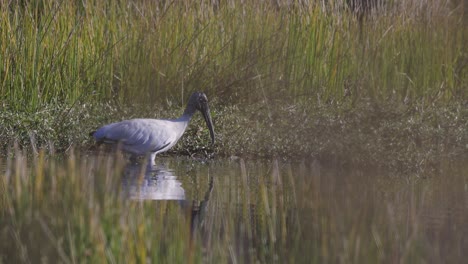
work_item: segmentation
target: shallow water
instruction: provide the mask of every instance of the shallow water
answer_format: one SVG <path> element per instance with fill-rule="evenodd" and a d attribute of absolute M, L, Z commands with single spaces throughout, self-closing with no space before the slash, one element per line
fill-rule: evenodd
<path fill-rule="evenodd" d="M 431 172 L 411 176 L 394 174 L 379 170 L 366 168 L 342 167 L 306 159 L 295 162 L 220 159 L 211 161 L 200 161 L 184 158 L 159 157 L 155 167 L 148 169 L 143 165 L 117 162 L 109 155 L 83 155 L 75 158 L 57 162 L 47 168 L 46 177 L 63 170 L 69 182 L 75 177 L 84 177 L 84 196 L 96 196 L 85 203 L 114 199 L 114 194 L 132 204 L 141 202 L 145 218 L 155 218 L 157 226 L 164 217 L 152 214 L 161 210 L 182 222 L 190 221 L 190 241 L 196 241 L 200 251 L 200 261 L 207 262 L 264 262 L 349 263 L 402 262 L 463 263 L 468 249 L 468 168 L 465 162 L 443 161 L 433 167 Z M 3 162 L 2 174 L 13 179 L 18 168 L 11 169 L 13 162 Z M 0 246 L 0 260 L 17 259 L 5 251 L 9 246 Z M 147 242 L 149 252 L 160 245 Z M 174 203 L 174 211 L 168 212 L 167 203 Z M 147 259 L 155 262 L 161 252 Z M 3 222 L 0 228 L 11 227 Z M 174 238 L 167 238 L 168 243 L 174 242 Z M 14 183 L 10 178 L 5 185 Z M 75 176 L 69 170 L 77 171 Z M 55 197 L 62 195 L 58 191 Z M 12 193 L 11 197 L 20 197 Z"/>
<path fill-rule="evenodd" d="M 434 263 L 441 263 L 447 260 L 462 261 L 468 249 L 468 168 L 461 163 L 441 162 L 434 172 L 415 176 L 393 175 L 384 171 L 354 168 L 341 168 L 328 165 L 323 167 L 317 160 L 303 160 L 299 162 L 224 160 L 201 162 L 184 159 L 160 158 L 155 169 L 147 171 L 144 175 L 133 165 L 127 166 L 121 187 L 130 199 L 178 200 L 188 204 L 202 204 L 206 220 L 213 223 L 218 218 L 228 215 L 235 218 L 236 232 L 247 245 L 237 245 L 237 251 L 241 255 L 255 248 L 254 235 L 261 232 L 258 225 L 271 225 L 267 238 L 286 245 L 292 243 L 287 236 L 293 234 L 302 240 L 304 245 L 293 245 L 297 247 L 317 247 L 317 260 L 359 260 L 360 244 L 375 252 L 377 259 L 392 261 L 406 261 L 413 257 Z M 343 241 L 326 241 L 337 245 L 321 245 L 325 236 L 332 239 L 339 238 Z M 282 259 L 289 253 L 280 250 L 272 254 L 287 254 L 276 257 Z M 205 231 L 211 228 L 206 226 Z"/>

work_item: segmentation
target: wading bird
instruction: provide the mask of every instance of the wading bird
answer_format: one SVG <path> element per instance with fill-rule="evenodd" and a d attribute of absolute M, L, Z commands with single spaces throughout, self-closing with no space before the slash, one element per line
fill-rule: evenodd
<path fill-rule="evenodd" d="M 202 113 L 209 130 L 212 142 L 214 145 L 214 131 L 206 95 L 200 92 L 194 92 L 189 99 L 187 106 L 182 116 L 177 119 L 132 119 L 106 125 L 91 133 L 94 138 L 98 143 L 119 144 L 124 151 L 130 153 L 133 157 L 137 156 L 148 155 L 148 165 L 155 165 L 155 155 L 166 151 L 173 147 L 181 137 L 185 131 L 193 115 L 197 110 Z"/>

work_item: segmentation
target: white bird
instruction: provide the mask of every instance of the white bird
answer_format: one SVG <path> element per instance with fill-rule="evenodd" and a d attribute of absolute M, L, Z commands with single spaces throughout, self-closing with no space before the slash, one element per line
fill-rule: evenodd
<path fill-rule="evenodd" d="M 208 127 L 213 145 L 215 139 L 213 125 L 208 105 L 208 100 L 205 94 L 200 92 L 194 92 L 189 99 L 187 106 L 182 116 L 176 119 L 132 119 L 106 125 L 95 131 L 92 135 L 98 143 L 119 144 L 124 151 L 136 156 L 149 155 L 148 165 L 154 165 L 156 155 L 166 151 L 173 147 L 181 137 L 185 131 L 193 115 L 197 110 L 202 113 Z"/>

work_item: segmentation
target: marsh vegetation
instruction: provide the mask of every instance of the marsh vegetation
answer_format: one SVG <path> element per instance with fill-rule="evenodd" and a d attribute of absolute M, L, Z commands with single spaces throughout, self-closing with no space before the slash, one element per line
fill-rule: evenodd
<path fill-rule="evenodd" d="M 389 163 L 394 166 L 428 163 L 438 154 L 451 155 L 466 151 L 467 133 L 467 87 L 466 8 L 462 1 L 393 1 L 371 8 L 359 20 L 346 2 L 338 0 L 298 4 L 280 1 L 256 3 L 231 1 L 214 5 L 209 1 L 120 1 L 111 3 L 90 1 L 67 3 L 59 1 L 11 2 L 0 7 L 0 101 L 0 141 L 4 148 L 16 142 L 23 146 L 62 151 L 73 145 L 86 148 L 93 143 L 86 133 L 105 123 L 136 117 L 174 117 L 180 115 L 192 90 L 202 90 L 208 95 L 221 142 L 209 152 L 222 156 L 241 155 L 295 157 L 304 155 L 349 157 L 362 152 L 365 161 L 372 156 L 377 163 L 387 157 L 398 157 Z M 178 152 L 206 141 L 197 127 L 189 133 Z"/>
<path fill-rule="evenodd" d="M 356 167 L 343 169 L 337 164 L 322 164 L 316 160 L 303 159 L 295 162 L 218 159 L 207 163 L 185 158 L 159 158 L 157 169 L 150 171 L 125 161 L 120 154 L 70 152 L 68 156 L 48 158 L 43 152 L 31 160 L 16 149 L 15 158 L 0 161 L 0 263 L 57 262 L 67 263 L 86 262 L 137 263 L 145 262 L 196 263 L 286 263 L 420 263 L 463 263 L 467 246 L 467 166 L 462 160 L 440 161 L 437 170 L 422 177 L 413 175 L 404 177 L 382 170 Z"/>
<path fill-rule="evenodd" d="M 468 24 L 465 1 L 441 0 L 361 1 L 370 5 L 360 6 L 360 1 L 74 1 L 45 1 L 2 1 L 0 7 L 0 146 L 4 153 L 0 157 L 0 262 L 152 262 L 278 262 L 349 263 L 461 261 L 466 248 L 466 214 L 461 209 L 467 196 L 466 167 L 462 162 L 468 151 Z M 88 134 L 103 124 L 136 117 L 169 118 L 180 116 L 190 94 L 197 90 L 204 91 L 208 96 L 218 142 L 212 147 L 201 118 L 195 118 L 186 134 L 162 163 L 167 163 L 170 184 L 184 187 L 185 202 L 156 201 L 133 201 L 129 196 L 142 181 L 149 185 L 160 183 L 157 173 L 140 172 L 128 179 L 128 163 L 118 153 L 101 153 Z M 206 215 L 201 224 L 191 216 Z"/>

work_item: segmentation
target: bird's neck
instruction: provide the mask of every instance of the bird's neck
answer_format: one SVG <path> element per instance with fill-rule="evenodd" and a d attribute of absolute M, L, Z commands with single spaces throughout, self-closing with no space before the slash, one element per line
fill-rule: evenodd
<path fill-rule="evenodd" d="M 174 120 L 179 128 L 179 132 L 180 132 L 177 138 L 180 138 L 185 131 L 194 113 L 192 112 L 184 112 L 184 114 L 178 118 Z"/>
<path fill-rule="evenodd" d="M 177 119 L 177 121 L 186 122 L 188 124 L 190 121 L 193 115 L 194 114 L 185 114 L 185 113 Z"/>
<path fill-rule="evenodd" d="M 190 121 L 190 120 L 196 111 L 195 107 L 193 107 L 193 106 L 189 104 L 184 111 L 183 115 L 178 119 L 182 119 L 185 120 Z"/>
<path fill-rule="evenodd" d="M 190 121 L 196 110 L 193 108 L 189 106 L 188 105 L 184 112 L 176 121 L 178 121 L 184 123 L 185 128 L 186 127 Z"/>

